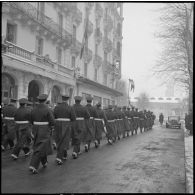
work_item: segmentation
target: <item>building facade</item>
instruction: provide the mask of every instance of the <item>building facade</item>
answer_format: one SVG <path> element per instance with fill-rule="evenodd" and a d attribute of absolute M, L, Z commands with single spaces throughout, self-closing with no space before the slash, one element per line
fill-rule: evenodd
<path fill-rule="evenodd" d="M 52 104 L 55 104 L 61 95 L 70 95 L 72 99 L 76 95 L 80 95 L 84 97 L 89 94 L 94 97 L 94 103 L 100 101 L 105 107 L 109 104 L 117 104 L 119 99 L 123 94 L 116 89 L 117 83 L 121 77 L 122 36 L 123 8 L 121 3 L 113 3 L 63 2 L 2 2 L 2 99 L 27 97 L 30 101 L 36 101 L 39 93 L 47 93 Z M 83 36 L 86 28 L 87 38 L 85 41 L 85 45 L 82 57 L 80 56 L 80 52 L 83 45 Z M 85 103 L 85 97 L 82 102 Z"/>

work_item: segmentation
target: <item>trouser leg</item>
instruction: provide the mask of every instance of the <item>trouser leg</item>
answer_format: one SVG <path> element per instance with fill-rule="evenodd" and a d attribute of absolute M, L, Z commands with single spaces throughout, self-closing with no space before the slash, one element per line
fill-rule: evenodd
<path fill-rule="evenodd" d="M 34 152 L 36 153 L 33 153 L 30 164 L 30 166 L 35 167 L 33 168 L 37 169 L 39 168 L 40 160 L 41 162 L 40 153 L 39 152 Z"/>

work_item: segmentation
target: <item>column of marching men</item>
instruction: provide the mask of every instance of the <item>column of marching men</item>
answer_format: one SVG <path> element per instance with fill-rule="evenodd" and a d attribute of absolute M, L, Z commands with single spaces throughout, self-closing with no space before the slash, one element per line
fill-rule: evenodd
<path fill-rule="evenodd" d="M 81 153 L 81 145 L 83 142 L 85 152 L 89 152 L 92 146 L 98 149 L 104 133 L 109 145 L 113 144 L 118 140 L 136 134 L 139 127 L 141 133 L 150 130 L 154 124 L 155 116 L 152 112 L 148 110 L 140 111 L 136 108 L 123 106 L 122 108 L 117 106 L 108 105 L 107 109 L 102 109 L 100 102 L 94 106 L 92 106 L 93 97 L 89 96 L 86 98 L 87 102 L 86 107 L 81 105 L 82 96 L 74 96 L 75 104 L 71 106 L 68 104 L 69 96 L 63 96 L 54 109 L 50 108 L 48 103 L 46 94 L 42 94 L 38 96 L 38 102 L 33 106 L 31 102 L 24 98 L 19 100 L 20 107 L 16 108 L 16 100 L 11 98 L 9 102 L 4 102 L 1 115 L 2 119 L 2 134 L 1 143 L 2 152 L 9 148 L 12 149 L 11 157 L 13 160 L 17 160 L 22 149 L 25 156 L 28 157 L 32 148 L 32 152 L 29 169 L 34 174 L 38 173 L 40 162 L 44 168 L 48 165 L 47 156 L 52 154 L 54 149 L 56 149 L 56 158 L 55 160 L 57 165 L 62 165 L 65 159 L 66 161 L 71 142 L 73 148 L 72 157 L 73 159 L 77 159 Z"/>

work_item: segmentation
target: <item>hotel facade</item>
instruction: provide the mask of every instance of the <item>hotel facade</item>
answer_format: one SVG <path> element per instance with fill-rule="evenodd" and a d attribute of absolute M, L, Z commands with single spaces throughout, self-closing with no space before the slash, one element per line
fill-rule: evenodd
<path fill-rule="evenodd" d="M 85 98 L 88 94 L 92 95 L 94 99 L 94 103 L 101 102 L 104 108 L 109 104 L 118 104 L 120 98 L 123 94 L 117 87 L 117 82 L 121 79 L 122 34 L 123 12 L 123 7 L 122 3 L 112 3 L 66 2 L 3 2 L 2 7 L 2 100 L 9 98 L 14 98 L 19 99 L 25 97 L 32 101 L 37 101 L 37 96 L 42 93 L 48 94 L 48 98 L 54 106 L 61 95 L 71 95 L 70 104 L 74 103 L 73 99 L 75 95 L 79 95 L 83 96 L 82 104 L 85 104 Z M 85 46 L 82 57 L 80 56 L 85 28 L 87 33 L 87 39 L 85 39 Z"/>

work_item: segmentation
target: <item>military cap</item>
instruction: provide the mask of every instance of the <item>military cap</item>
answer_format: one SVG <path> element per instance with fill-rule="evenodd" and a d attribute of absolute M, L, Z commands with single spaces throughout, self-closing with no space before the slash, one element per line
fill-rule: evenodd
<path fill-rule="evenodd" d="M 134 109 L 133 105 L 132 108 L 133 109 Z"/>
<path fill-rule="evenodd" d="M 114 107 L 112 105 L 108 105 L 108 109 L 112 109 Z"/>
<path fill-rule="evenodd" d="M 49 97 L 48 96 L 47 94 L 42 94 L 37 97 L 39 101 L 40 100 L 45 100 Z"/>
<path fill-rule="evenodd" d="M 50 100 L 48 100 L 47 99 L 46 104 L 50 104 Z"/>
<path fill-rule="evenodd" d="M 127 107 L 127 110 L 130 110 L 130 107 Z"/>
<path fill-rule="evenodd" d="M 19 103 L 22 104 L 27 104 L 28 102 L 29 101 L 25 98 L 21 98 L 20 100 L 19 98 Z"/>
<path fill-rule="evenodd" d="M 78 101 L 81 101 L 82 99 L 82 97 L 80 96 L 75 96 L 74 99 Z"/>
<path fill-rule="evenodd" d="M 93 99 L 93 97 L 91 96 L 87 96 L 86 99 L 88 101 L 92 101 Z"/>
<path fill-rule="evenodd" d="M 71 96 L 65 95 L 63 96 L 62 97 L 62 101 L 67 101 L 70 97 Z"/>
<path fill-rule="evenodd" d="M 123 109 L 126 109 L 126 106 L 123 106 Z"/>

